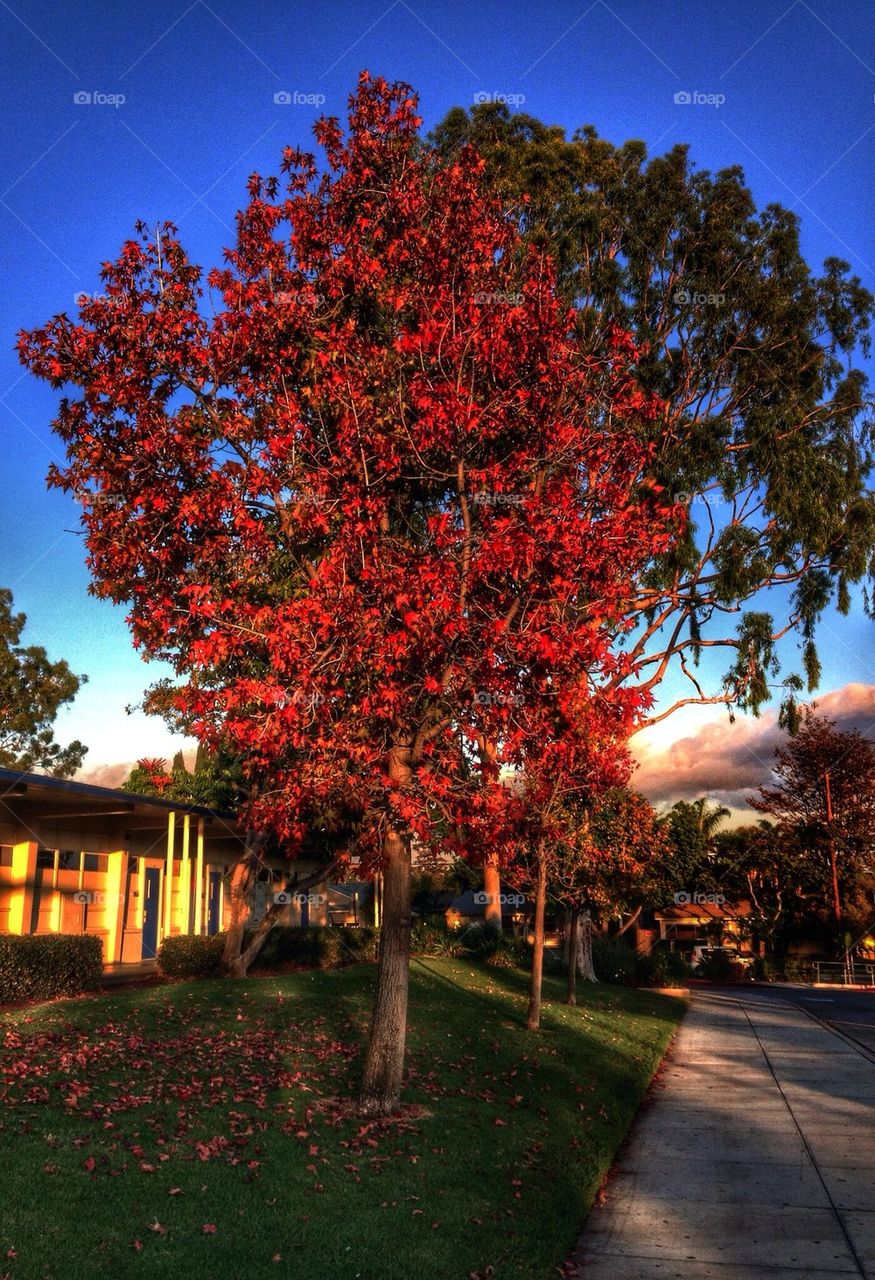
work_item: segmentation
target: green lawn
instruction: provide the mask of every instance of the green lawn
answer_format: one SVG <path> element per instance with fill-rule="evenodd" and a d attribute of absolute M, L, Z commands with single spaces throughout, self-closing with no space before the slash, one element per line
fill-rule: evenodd
<path fill-rule="evenodd" d="M 185 982 L 18 1010 L 0 1018 L 4 1046 L 0 1066 L 0 1279 L 27 1280 L 48 1277 L 177 1277 L 199 1280 L 269 1274 L 301 1280 L 431 1280 L 467 1280 L 473 1274 L 504 1280 L 547 1280 L 567 1254 L 684 1006 L 678 999 L 614 987 L 583 988 L 580 1007 L 546 1006 L 541 1034 L 524 1031 L 526 975 L 449 960 L 413 962 L 407 1100 L 411 1104 L 402 1121 L 363 1124 L 350 1112 L 375 971 L 367 966 L 232 982 Z M 545 996 L 561 999 L 560 983 L 547 979 Z"/>

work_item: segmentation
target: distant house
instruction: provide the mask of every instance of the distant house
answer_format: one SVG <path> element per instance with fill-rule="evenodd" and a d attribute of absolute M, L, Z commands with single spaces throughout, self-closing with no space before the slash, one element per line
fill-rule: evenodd
<path fill-rule="evenodd" d="M 481 890 L 468 890 L 453 898 L 445 912 L 445 919 L 448 927 L 455 929 L 468 925 L 481 923 L 485 921 L 487 901 L 486 894 Z M 506 928 L 509 923 L 516 933 L 525 933 L 533 908 L 526 895 L 502 884 L 500 891 L 503 921 Z"/>
<path fill-rule="evenodd" d="M 233 816 L 200 807 L 83 783 L 0 769 L 0 934 L 90 933 L 102 939 L 105 964 L 132 962 L 154 957 L 163 938 L 182 933 L 214 935 L 228 924 L 228 874 L 243 849 L 245 833 Z M 327 885 L 307 895 L 292 895 L 278 923 L 328 923 Z M 287 880 L 289 861 L 279 855 L 266 859 L 255 891 L 254 916 L 257 920 Z M 293 869 L 303 876 L 316 869 L 317 863 L 296 862 Z"/>
<path fill-rule="evenodd" d="M 695 945 L 704 941 L 737 947 L 742 953 L 753 954 L 754 950 L 744 923 L 752 910 L 750 902 L 743 900 L 736 903 L 707 901 L 708 895 L 692 895 L 704 900 L 673 904 L 654 912 L 655 930 L 639 930 L 639 951 L 656 942 L 665 942 L 673 950 L 689 956 Z M 646 944 L 642 947 L 642 935 L 646 935 Z"/>
<path fill-rule="evenodd" d="M 334 925 L 351 926 L 373 923 L 374 913 L 374 883 L 367 881 L 352 881 L 327 885 L 327 922 Z"/>

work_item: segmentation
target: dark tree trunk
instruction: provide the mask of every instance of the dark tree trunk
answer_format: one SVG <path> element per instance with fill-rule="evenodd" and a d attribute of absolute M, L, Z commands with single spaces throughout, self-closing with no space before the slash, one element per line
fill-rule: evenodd
<path fill-rule="evenodd" d="M 395 831 L 388 833 L 384 847 L 383 888 L 383 905 L 376 992 L 359 1101 L 359 1112 L 365 1116 L 384 1116 L 399 1108 L 405 1055 L 408 996 L 411 913 L 411 860 L 409 842 Z"/>
<path fill-rule="evenodd" d="M 617 935 L 619 937 L 623 936 L 628 930 L 636 924 L 642 913 L 643 908 L 640 904 L 627 921 L 622 923 Z"/>
<path fill-rule="evenodd" d="M 567 989 L 566 1004 L 571 1005 L 576 1005 L 576 981 L 578 965 L 579 939 L 579 913 L 576 907 L 570 910 L 570 921 L 568 941 L 567 966 Z"/>
<path fill-rule="evenodd" d="M 547 865 L 543 853 L 539 852 L 538 861 L 535 907 L 534 936 L 530 998 L 527 1017 L 527 1029 L 538 1030 L 540 1025 L 545 924 Z"/>
<path fill-rule="evenodd" d="M 484 892 L 486 896 L 485 911 L 485 923 L 500 930 L 503 926 L 499 867 L 496 855 L 490 854 L 484 866 Z"/>
<path fill-rule="evenodd" d="M 592 919 L 590 911 L 586 910 L 583 914 L 581 924 L 579 954 L 579 961 L 581 975 L 585 981 L 594 983 L 598 981 L 594 968 L 592 950 Z"/>
<path fill-rule="evenodd" d="M 250 912 L 248 899 L 260 865 L 264 838 L 253 832 L 247 832 L 244 852 L 232 869 L 229 890 L 231 920 L 226 936 L 223 954 L 223 969 L 232 976 L 244 976 L 245 969 L 241 972 L 240 967 L 243 939 Z"/>
<path fill-rule="evenodd" d="M 286 908 L 286 903 L 272 903 L 265 912 L 245 950 L 242 945 L 249 916 L 249 908 L 247 897 L 260 864 L 260 859 L 257 852 L 249 858 L 249 864 L 238 874 L 239 862 L 234 868 L 231 879 L 232 911 L 232 922 L 227 935 L 223 956 L 223 969 L 229 977 L 245 977 L 263 947 L 270 929 Z M 302 879 L 287 880 L 284 887 L 284 893 L 303 893 L 323 882 L 327 882 L 339 863 L 335 861 Z M 245 883 L 247 887 L 241 892 L 241 886 Z M 235 876 L 238 881 L 235 889 Z"/>

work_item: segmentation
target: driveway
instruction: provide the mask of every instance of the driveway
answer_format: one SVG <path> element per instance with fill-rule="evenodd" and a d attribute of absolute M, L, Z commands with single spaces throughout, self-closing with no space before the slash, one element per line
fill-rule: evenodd
<path fill-rule="evenodd" d="M 826 1280 L 833 1276 L 875 1280 L 875 1052 L 845 1037 L 851 1023 L 862 1022 L 864 1038 L 875 1032 L 872 996 L 790 989 L 698 989 L 648 1103 L 639 1115 L 619 1157 L 602 1205 L 592 1210 L 568 1273 L 586 1280 Z M 831 996 L 832 1004 L 812 1003 Z"/>

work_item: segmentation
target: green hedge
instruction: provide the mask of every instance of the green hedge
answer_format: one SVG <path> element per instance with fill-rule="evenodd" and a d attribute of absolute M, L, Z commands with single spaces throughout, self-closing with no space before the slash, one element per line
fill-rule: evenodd
<path fill-rule="evenodd" d="M 369 926 L 346 927 L 328 926 L 287 926 L 273 925 L 253 965 L 253 970 L 276 968 L 289 965 L 326 969 L 335 968 L 349 963 L 373 961 L 376 957 L 376 945 L 377 931 Z"/>
<path fill-rule="evenodd" d="M 654 986 L 667 988 L 684 986 L 691 973 L 690 967 L 680 953 L 674 952 L 665 946 L 658 946 L 648 953 L 637 954 L 635 960 L 635 978 L 638 985 Z"/>
<path fill-rule="evenodd" d="M 162 940 L 158 952 L 158 964 L 164 974 L 171 977 L 196 977 L 217 976 L 221 971 L 221 963 L 225 937 L 222 932 L 211 936 L 185 935 L 173 935 Z"/>
<path fill-rule="evenodd" d="M 94 935 L 0 935 L 0 1004 L 75 995 L 95 989 L 101 984 L 103 971 L 102 940 Z"/>

